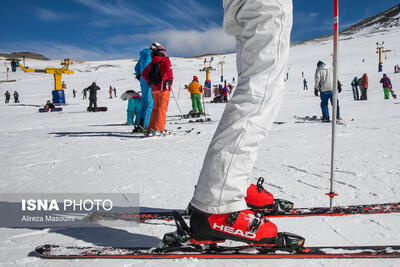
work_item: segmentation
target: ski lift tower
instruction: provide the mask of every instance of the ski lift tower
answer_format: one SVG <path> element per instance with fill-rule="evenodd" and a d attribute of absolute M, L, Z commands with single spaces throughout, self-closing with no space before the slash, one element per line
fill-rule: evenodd
<path fill-rule="evenodd" d="M 223 66 L 225 63 L 225 61 L 221 60 L 223 61 L 221 61 L 217 64 L 221 65 L 221 80 L 219 81 L 223 82 L 224 81 L 223 74 Z"/>
<path fill-rule="evenodd" d="M 16 58 L 10 58 L 6 60 L 11 62 L 12 71 L 16 73 L 16 68 L 19 67 L 25 72 L 29 72 L 44 73 L 53 74 L 54 78 L 54 89 L 52 92 L 53 100 L 54 104 L 59 105 L 65 105 L 65 97 L 64 90 L 66 86 L 64 82 L 62 82 L 62 74 L 73 74 L 74 71 L 68 69 L 72 62 L 70 59 L 64 59 L 60 64 L 64 67 L 58 68 L 47 67 L 46 69 L 34 69 L 26 67 L 19 63 L 20 59 Z"/>
<path fill-rule="evenodd" d="M 380 44 L 379 42 L 376 43 L 377 47 L 376 49 L 377 49 L 376 53 L 378 54 L 379 60 L 378 68 L 378 72 L 382 72 L 382 52 L 384 43 L 383 40 Z"/>
<path fill-rule="evenodd" d="M 206 74 L 206 80 L 204 86 L 205 84 L 205 91 L 204 96 L 207 97 L 211 97 L 211 84 L 210 75 L 210 71 L 213 71 L 217 69 L 213 68 L 212 67 L 211 65 L 214 58 L 212 56 L 210 60 L 204 59 L 204 65 L 203 69 L 198 70 L 200 71 L 204 71 Z M 207 67 L 207 63 L 209 63 L 208 65 Z"/>

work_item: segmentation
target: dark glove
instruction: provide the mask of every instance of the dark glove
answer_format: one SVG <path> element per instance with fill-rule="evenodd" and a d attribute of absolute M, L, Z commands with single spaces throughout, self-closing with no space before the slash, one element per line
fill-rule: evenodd
<path fill-rule="evenodd" d="M 314 90 L 314 95 L 317 96 L 318 96 L 318 89 L 316 87 Z"/>
<path fill-rule="evenodd" d="M 140 81 L 141 74 L 137 74 L 139 75 L 136 75 L 136 79 Z"/>

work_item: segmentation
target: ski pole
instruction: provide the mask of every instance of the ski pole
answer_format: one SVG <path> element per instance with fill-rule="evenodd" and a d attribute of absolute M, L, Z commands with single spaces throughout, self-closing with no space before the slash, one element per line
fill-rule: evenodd
<path fill-rule="evenodd" d="M 173 90 L 171 86 L 171 91 L 174 98 L 177 106 L 178 108 L 179 114 L 180 112 L 180 117 L 183 118 L 183 116 L 180 108 L 176 98 Z"/>
<path fill-rule="evenodd" d="M 332 131 L 331 154 L 331 159 L 330 182 L 330 192 L 325 194 L 330 197 L 330 209 L 333 210 L 333 198 L 338 195 L 334 191 L 334 181 L 335 159 L 335 143 L 336 135 L 337 103 L 337 85 L 338 65 L 338 22 L 339 24 L 338 17 L 338 0 L 334 0 L 334 31 L 333 64 L 333 83 L 332 118 Z"/>
<path fill-rule="evenodd" d="M 204 95 L 204 91 L 202 95 L 203 105 L 203 110 L 205 118 L 205 121 L 207 121 L 207 118 L 205 106 Z"/>
<path fill-rule="evenodd" d="M 178 92 L 178 100 L 180 98 L 181 84 L 180 82 Z"/>

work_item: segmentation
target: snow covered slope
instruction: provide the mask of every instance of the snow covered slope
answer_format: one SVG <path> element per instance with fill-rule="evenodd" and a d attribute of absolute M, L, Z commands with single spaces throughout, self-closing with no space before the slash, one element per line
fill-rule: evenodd
<path fill-rule="evenodd" d="M 134 59 L 112 61 L 76 62 L 71 67 L 76 74 L 62 76 L 68 87 L 66 91 L 67 106 L 59 113 L 38 113 L 38 107 L 51 98 L 53 80 L 52 75 L 17 72 L 9 75 L 18 82 L 0 84 L 0 93 L 17 90 L 20 94 L 21 104 L 0 104 L 0 183 L 0 193 L 13 192 L 88 192 L 120 192 L 139 193 L 141 207 L 172 208 L 185 208 L 191 198 L 208 144 L 218 123 L 186 124 L 177 119 L 178 109 L 174 98 L 170 99 L 167 123 L 167 129 L 178 131 L 195 128 L 191 134 L 154 139 L 139 139 L 122 136 L 131 131 L 131 127 L 114 125 L 126 122 L 126 103 L 119 98 L 108 99 L 108 86 L 116 86 L 118 95 L 128 89 L 139 89 L 139 84 L 133 75 Z M 400 63 L 400 35 L 399 28 L 393 28 L 389 31 L 340 40 L 339 77 L 345 88 L 339 96 L 341 113 L 346 125 L 337 128 L 337 163 L 335 188 L 339 195 L 334 202 L 339 205 L 399 201 L 400 189 L 400 100 L 383 100 L 383 92 L 379 81 L 383 73 L 377 73 L 377 57 L 374 46 L 377 41 L 384 41 L 387 48 L 393 50 L 383 62 L 384 71 L 391 79 L 395 90 L 400 94 L 400 74 L 393 74 L 393 66 Z M 297 207 L 308 206 L 328 206 L 329 200 L 325 194 L 329 189 L 329 165 L 331 129 L 329 124 L 307 123 L 294 123 L 293 116 L 320 115 L 319 99 L 313 95 L 313 78 L 317 60 L 331 61 L 332 41 L 325 40 L 291 47 L 286 95 L 276 120 L 287 123 L 274 126 L 273 131 L 260 145 L 258 160 L 249 182 L 255 182 L 258 176 L 264 176 L 269 190 L 277 197 L 294 201 Z M 268 264 L 274 266 L 395 266 L 399 264 L 399 260 L 267 260 L 239 261 L 191 260 L 163 261 L 120 260 L 50 261 L 28 256 L 35 246 L 47 243 L 55 244 L 117 246 L 156 245 L 165 232 L 174 230 L 173 222 L 156 225 L 143 223 L 139 227 L 86 229 L 79 228 L 63 229 L 0 229 L 0 266 L 161 266 L 181 265 L 188 266 L 257 266 Z M 372 245 L 400 244 L 400 214 L 322 218 L 273 219 L 280 231 L 288 231 L 304 236 L 308 245 Z M 204 80 L 204 74 L 199 72 L 205 58 L 171 58 L 174 71 L 174 93 L 181 109 L 186 113 L 191 109 L 189 93 L 183 89 L 194 74 Z M 81 90 L 94 81 L 101 87 L 98 104 L 109 108 L 106 113 L 86 113 L 87 100 L 82 100 Z M 354 76 L 360 77 L 364 72 L 369 75 L 368 101 L 353 101 L 350 83 Z M 236 76 L 235 54 L 214 57 L 215 63 L 223 59 L 226 63 L 224 70 L 225 78 L 229 81 Z M 206 111 L 218 122 L 225 104 L 206 104 Z M 29 67 L 59 66 L 59 61 L 26 60 Z M 309 82 L 309 91 L 303 91 L 302 71 Z M 0 60 L 0 74 L 3 81 L 6 75 L 3 60 Z M 219 75 L 218 71 L 211 73 L 213 83 L 218 83 Z M 72 98 L 72 89 L 79 91 L 78 98 Z"/>

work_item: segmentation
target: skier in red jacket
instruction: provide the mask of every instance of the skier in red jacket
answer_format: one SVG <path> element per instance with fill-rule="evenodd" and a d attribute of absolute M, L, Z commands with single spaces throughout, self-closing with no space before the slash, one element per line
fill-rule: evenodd
<path fill-rule="evenodd" d="M 145 81 L 152 86 L 152 93 L 154 104 L 153 110 L 152 111 L 148 128 L 148 136 L 161 135 L 165 129 L 166 115 L 168 107 L 170 92 L 173 80 L 173 73 L 171 67 L 171 63 L 168 57 L 166 57 L 166 49 L 160 44 L 156 42 L 156 49 L 151 53 L 152 58 L 151 62 L 142 73 L 142 76 Z"/>

